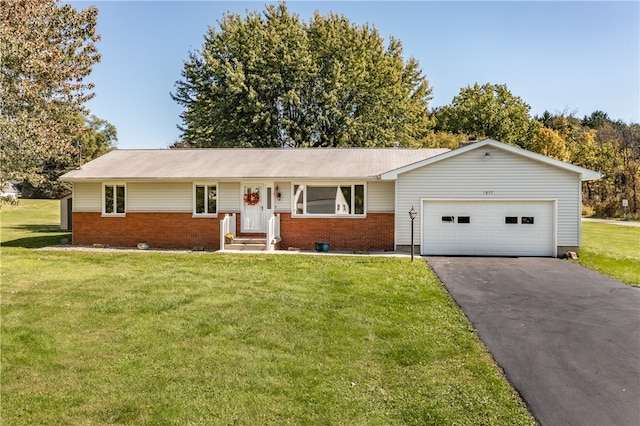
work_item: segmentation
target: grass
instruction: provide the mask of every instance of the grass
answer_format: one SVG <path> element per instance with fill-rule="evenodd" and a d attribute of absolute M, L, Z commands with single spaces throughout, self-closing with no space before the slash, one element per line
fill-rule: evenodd
<path fill-rule="evenodd" d="M 21 207 L 2 207 L 1 423 L 16 425 L 49 424 L 163 424 L 236 424 L 251 425 L 292 424 L 409 425 L 442 424 L 531 425 L 535 423 L 520 398 L 507 383 L 473 329 L 425 263 L 394 258 L 285 255 L 237 255 L 217 253 L 85 252 L 35 250 L 67 235 L 56 232 L 57 202 L 23 200 Z"/>
<path fill-rule="evenodd" d="M 578 262 L 583 265 L 633 286 L 640 286 L 640 227 L 623 226 L 589 222 L 582 223 L 583 231 L 583 241 Z"/>

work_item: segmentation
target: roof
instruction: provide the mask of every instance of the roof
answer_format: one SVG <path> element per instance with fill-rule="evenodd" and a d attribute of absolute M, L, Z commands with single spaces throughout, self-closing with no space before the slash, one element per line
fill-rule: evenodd
<path fill-rule="evenodd" d="M 13 194 L 15 195 L 20 193 L 20 192 L 17 187 L 18 182 L 12 181 L 8 181 L 3 185 L 0 184 L 0 194 L 4 195 L 7 194 Z"/>
<path fill-rule="evenodd" d="M 64 174 L 60 179 L 64 181 L 121 180 L 176 180 L 239 179 L 367 179 L 377 178 L 380 174 L 448 152 L 448 149 L 361 148 L 276 148 L 272 149 L 238 148 L 223 148 L 221 149 L 170 149 L 148 150 L 115 150 L 85 164 L 80 168 Z"/>
<path fill-rule="evenodd" d="M 556 167 L 579 174 L 582 180 L 594 180 L 603 177 L 600 173 L 564 162 L 510 145 L 491 139 L 487 139 L 461 148 L 450 151 L 436 157 L 432 157 L 385 172 L 380 175 L 380 178 L 384 180 L 396 180 L 398 175 L 419 168 L 457 156 L 467 152 L 489 146 L 499 149 Z"/>

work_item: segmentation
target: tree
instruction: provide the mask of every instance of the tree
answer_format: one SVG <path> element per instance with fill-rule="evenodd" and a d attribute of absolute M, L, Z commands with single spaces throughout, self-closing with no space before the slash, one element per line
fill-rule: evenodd
<path fill-rule="evenodd" d="M 115 126 L 105 120 L 92 115 L 88 117 L 76 116 L 75 120 L 81 125 L 81 131 L 70 143 L 73 149 L 57 153 L 51 156 L 40 165 L 35 175 L 37 179 L 26 178 L 22 185 L 26 187 L 33 197 L 42 198 L 59 198 L 70 192 L 70 187 L 67 183 L 59 181 L 58 177 L 68 171 L 78 167 L 82 163 L 90 161 L 114 149 L 117 141 L 117 132 Z"/>
<path fill-rule="evenodd" d="M 601 127 L 607 123 L 614 123 L 609 117 L 607 113 L 599 110 L 594 112 L 589 116 L 585 116 L 582 121 L 582 125 L 593 129 L 597 129 Z"/>
<path fill-rule="evenodd" d="M 0 54 L 2 58 L 0 80 L 1 113 L 0 118 L 1 162 L 0 181 L 11 179 L 27 180 L 36 184 L 42 183 L 48 176 L 41 171 L 46 168 L 57 168 L 60 163 L 66 162 L 77 153 L 73 143 L 82 133 L 83 121 L 77 116 L 85 116 L 87 112 L 84 105 L 94 95 L 91 91 L 93 85 L 83 81 L 100 58 L 95 44 L 99 38 L 95 31 L 98 9 L 91 7 L 80 12 L 69 5 L 58 6 L 58 1 L 48 0 L 0 0 Z"/>
<path fill-rule="evenodd" d="M 477 137 L 487 137 L 524 148 L 529 148 L 532 136 L 536 134 L 539 127 L 538 123 L 531 120 L 529 114 L 530 106 L 520 98 L 511 94 L 506 85 L 494 85 L 487 83 L 481 86 L 477 84 L 461 89 L 460 93 L 454 97 L 452 103 L 441 108 L 437 115 L 437 122 L 436 129 L 456 133 L 463 133 L 473 135 Z"/>
<path fill-rule="evenodd" d="M 538 132 L 533 138 L 530 149 L 534 152 L 553 158 L 563 161 L 569 161 L 569 153 L 564 138 L 559 133 L 552 129 L 543 127 Z"/>
<path fill-rule="evenodd" d="M 84 120 L 82 138 L 78 141 L 81 149 L 82 161 L 87 162 L 99 157 L 116 148 L 117 139 L 117 131 L 114 125 L 103 119 L 98 118 L 94 114 Z"/>
<path fill-rule="evenodd" d="M 596 111 L 581 120 L 572 115 L 557 114 L 553 116 L 547 113 L 538 119 L 546 126 L 544 130 L 556 132 L 565 142 L 568 154 L 568 162 L 600 172 L 603 176 L 600 180 L 584 182 L 583 187 L 583 203 L 594 210 L 595 215 L 606 217 L 621 216 L 625 211 L 622 207 L 622 199 L 627 199 L 629 203 L 626 213 L 636 214 L 639 210 L 638 194 L 640 179 L 640 126 L 611 120 L 604 111 Z"/>
<path fill-rule="evenodd" d="M 431 91 L 415 60 L 403 61 L 401 43 L 393 38 L 386 47 L 382 38 L 374 28 L 352 25 L 345 17 L 333 14 L 324 17 L 316 13 L 308 23 L 302 22 L 297 15 L 289 13 L 284 3 L 268 5 L 263 13 L 253 12 L 244 17 L 228 12 L 219 23 L 219 30 L 210 27 L 201 50 L 190 53 L 172 98 L 186 109 L 182 114 L 182 139 L 190 147 L 217 147 L 234 146 L 257 147 L 302 146 L 389 146 L 395 141 L 408 145 L 413 138 L 424 136 L 432 126 L 426 113 Z"/>
<path fill-rule="evenodd" d="M 439 130 L 438 132 L 433 132 L 416 142 L 418 147 L 431 148 L 445 148 L 453 150 L 459 148 L 462 142 L 469 141 L 470 139 L 468 135 L 457 133 L 456 134 Z"/>

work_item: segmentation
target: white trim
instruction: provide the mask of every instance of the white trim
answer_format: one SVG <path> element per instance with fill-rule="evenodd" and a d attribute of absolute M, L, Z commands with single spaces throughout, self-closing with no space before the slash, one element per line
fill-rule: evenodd
<path fill-rule="evenodd" d="M 218 197 L 219 189 L 218 182 L 204 181 L 202 182 L 193 182 L 192 187 L 192 209 L 191 213 L 193 218 L 213 218 L 218 217 Z M 205 204 L 205 213 L 196 213 L 196 202 L 197 204 L 196 195 L 196 188 L 199 186 L 205 186 L 205 196 L 204 200 Z M 208 199 L 207 195 L 209 187 L 215 187 L 216 193 L 216 213 L 208 213 Z"/>
<path fill-rule="evenodd" d="M 582 186 L 582 182 L 579 181 L 577 186 L 578 188 L 578 211 L 577 218 L 578 224 L 577 222 L 578 232 L 578 242 L 577 246 L 580 247 L 582 246 L 582 196 L 583 190 Z"/>
<path fill-rule="evenodd" d="M 127 183 L 124 181 L 102 181 L 101 184 L 101 217 L 125 217 L 127 212 L 128 202 L 128 196 Z M 124 187 L 124 213 L 117 213 L 116 211 L 117 197 L 115 193 L 114 194 L 114 213 L 106 213 L 105 186 L 112 186 L 115 192 L 117 191 L 117 187 Z"/>
<path fill-rule="evenodd" d="M 497 141 L 491 139 L 487 139 L 480 142 L 474 143 L 458 149 L 454 150 L 411 164 L 381 174 L 379 178 L 383 180 L 393 180 L 398 178 L 398 175 L 459 155 L 478 149 L 489 146 L 499 149 L 556 167 L 580 174 L 581 180 L 590 180 L 599 179 L 603 176 L 597 172 L 557 160 Z"/>
<path fill-rule="evenodd" d="M 396 179 L 394 182 L 394 199 L 395 197 L 394 204 L 394 251 L 397 250 L 399 229 L 398 227 L 399 221 L 399 181 Z M 419 208 L 420 214 L 423 208 Z"/>

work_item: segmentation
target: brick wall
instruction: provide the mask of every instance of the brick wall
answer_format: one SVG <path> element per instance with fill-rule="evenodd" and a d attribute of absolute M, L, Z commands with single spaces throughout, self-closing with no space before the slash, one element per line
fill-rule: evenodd
<path fill-rule="evenodd" d="M 219 249 L 219 230 L 221 217 L 213 218 L 193 218 L 191 213 L 136 213 L 128 212 L 125 217 L 102 217 L 100 212 L 73 212 L 73 244 L 78 245 L 106 244 L 118 247 L 136 247 L 138 243 L 148 243 L 151 248 L 192 248 L 199 246 L 214 250 Z"/>
<path fill-rule="evenodd" d="M 213 250 L 219 250 L 219 229 L 222 213 L 216 218 L 193 218 L 191 213 L 136 213 L 128 212 L 125 217 L 102 217 L 99 212 L 73 212 L 73 244 L 80 245 L 105 244 L 117 247 L 136 247 L 138 243 L 147 243 L 152 248 L 190 248 L 201 246 Z M 314 218 L 300 217 L 292 218 L 290 213 L 281 213 L 281 248 L 295 247 L 305 250 L 315 250 L 315 242 L 321 241 L 330 243 L 330 249 L 340 251 L 371 251 L 394 250 L 394 213 L 368 213 L 366 218 Z M 235 216 L 240 221 L 239 214 Z"/>
<path fill-rule="evenodd" d="M 345 251 L 381 251 L 394 249 L 394 213 L 368 213 L 366 218 L 324 218 L 292 217 L 290 213 L 281 213 L 281 247 L 286 250 L 289 246 L 305 250 L 315 250 L 315 242 L 321 241 L 330 243 L 330 250 Z"/>

